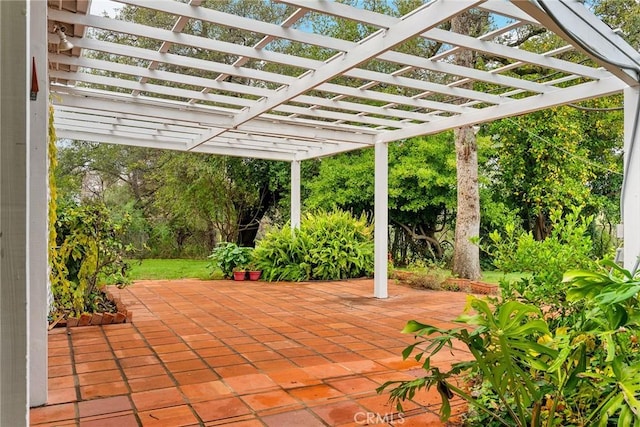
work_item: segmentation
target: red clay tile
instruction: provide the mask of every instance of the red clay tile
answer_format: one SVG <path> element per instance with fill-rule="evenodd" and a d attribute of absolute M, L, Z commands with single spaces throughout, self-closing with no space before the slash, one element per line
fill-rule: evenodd
<path fill-rule="evenodd" d="M 309 356 L 295 357 L 289 358 L 292 362 L 301 367 L 306 367 L 318 365 L 328 364 L 330 362 L 325 358 L 316 354 L 315 356 Z"/>
<path fill-rule="evenodd" d="M 30 411 L 30 420 L 31 424 L 41 424 L 47 422 L 53 422 L 57 421 L 70 420 L 75 418 L 75 403 L 65 403 L 56 405 L 33 408 Z"/>
<path fill-rule="evenodd" d="M 75 382 L 73 374 L 67 376 L 63 376 L 51 378 L 48 379 L 48 388 L 52 390 L 66 388 L 75 387 Z"/>
<path fill-rule="evenodd" d="M 162 375 L 154 376 L 138 378 L 128 380 L 128 383 L 132 391 L 133 392 L 137 392 L 156 389 L 165 388 L 174 386 L 173 380 L 168 375 L 164 374 Z"/>
<path fill-rule="evenodd" d="M 147 347 L 138 347 L 136 348 L 131 348 L 119 350 L 115 350 L 114 353 L 118 358 L 134 357 L 139 356 L 150 356 L 154 353 Z"/>
<path fill-rule="evenodd" d="M 348 378 L 333 380 L 327 382 L 331 387 L 335 388 L 345 394 L 349 395 L 366 393 L 371 394 L 376 393 L 376 388 L 380 385 L 366 378 L 358 377 Z"/>
<path fill-rule="evenodd" d="M 217 380 L 208 382 L 179 386 L 182 392 L 191 403 L 214 400 L 221 397 L 225 397 L 231 395 L 232 393 L 231 389 L 221 381 Z"/>
<path fill-rule="evenodd" d="M 342 401 L 340 402 L 333 402 L 328 404 L 315 407 L 311 409 L 314 412 L 329 425 L 339 425 L 358 421 L 358 416 L 365 412 L 362 407 L 351 401 Z"/>
<path fill-rule="evenodd" d="M 268 373 L 269 377 L 281 387 L 285 389 L 301 387 L 303 386 L 319 384 L 321 381 L 317 378 L 310 375 L 301 368 L 290 368 L 287 369 L 275 371 Z"/>
<path fill-rule="evenodd" d="M 224 379 L 225 383 L 239 394 L 247 394 L 275 388 L 277 385 L 267 375 L 261 374 L 251 374 L 247 375 L 243 375 Z"/>
<path fill-rule="evenodd" d="M 184 405 L 141 412 L 138 414 L 143 426 L 186 426 L 191 424 L 198 423 L 198 419 L 194 415 L 189 406 Z"/>
<path fill-rule="evenodd" d="M 168 370 L 174 373 L 179 372 L 199 370 L 208 368 L 204 362 L 199 359 L 188 359 L 190 360 L 185 360 L 174 362 L 166 362 L 165 365 Z"/>
<path fill-rule="evenodd" d="M 195 411 L 204 422 L 219 420 L 231 417 L 243 415 L 252 413 L 243 401 L 236 397 L 231 397 L 229 398 L 223 398 L 211 401 L 196 403 L 192 405 Z"/>
<path fill-rule="evenodd" d="M 133 357 L 120 358 L 120 365 L 124 368 L 143 366 L 156 364 L 160 365 L 160 360 L 154 356 L 135 356 Z"/>
<path fill-rule="evenodd" d="M 189 348 L 186 344 L 182 343 L 176 343 L 172 344 L 167 344 L 163 345 L 153 346 L 154 350 L 159 354 L 166 353 L 170 353 L 183 351 L 187 351 L 190 349 Z"/>
<path fill-rule="evenodd" d="M 300 402 L 291 396 L 284 390 L 273 390 L 275 391 L 264 392 L 255 394 L 245 395 L 241 397 L 254 411 L 259 411 L 281 407 L 294 406 L 300 406 Z"/>
<path fill-rule="evenodd" d="M 323 427 L 327 425 L 314 414 L 307 410 L 297 410 L 297 411 L 282 413 L 263 417 L 262 420 L 268 427 Z"/>
<path fill-rule="evenodd" d="M 105 371 L 91 372 L 80 374 L 78 374 L 79 385 L 83 386 L 88 385 L 104 383 L 113 382 L 122 379 L 122 377 L 119 370 L 109 370 Z"/>
<path fill-rule="evenodd" d="M 96 417 L 85 419 L 80 419 L 79 423 L 80 427 L 138 427 L 139 425 L 136 416 L 132 413 L 128 413 L 124 414 L 120 414 L 108 417 Z"/>
<path fill-rule="evenodd" d="M 103 360 L 88 362 L 80 363 L 76 363 L 76 372 L 80 374 L 82 373 L 102 371 L 105 370 L 113 370 L 118 368 L 115 362 L 112 358 L 111 360 Z"/>
<path fill-rule="evenodd" d="M 71 387 L 72 388 L 51 389 L 48 391 L 47 398 L 47 405 L 51 405 L 63 403 L 74 402 L 78 400 L 77 396 L 76 387 Z"/>
<path fill-rule="evenodd" d="M 159 354 L 160 359 L 165 363 L 196 359 L 199 357 L 195 352 L 191 351 L 179 351 L 181 352 L 167 353 Z"/>
<path fill-rule="evenodd" d="M 312 376 L 321 379 L 341 377 L 348 375 L 352 375 L 352 372 L 338 364 L 323 364 L 319 365 L 304 367 L 303 370 Z"/>
<path fill-rule="evenodd" d="M 113 353 L 110 351 L 99 351 L 91 352 L 93 351 L 89 351 L 82 353 L 74 353 L 74 359 L 76 363 L 80 363 L 93 361 L 104 360 L 109 360 L 113 359 Z"/>
<path fill-rule="evenodd" d="M 242 355 L 244 358 L 252 362 L 271 360 L 277 359 L 282 357 L 281 355 L 271 350 L 263 351 L 244 353 Z"/>
<path fill-rule="evenodd" d="M 193 384 L 212 381 L 219 379 L 218 375 L 210 369 L 203 369 L 201 370 L 189 371 L 174 373 L 173 376 L 180 386 L 181 385 Z"/>
<path fill-rule="evenodd" d="M 90 385 L 80 387 L 81 398 L 84 400 L 92 399 L 100 397 L 105 397 L 116 396 L 130 393 L 129 392 L 129 389 L 123 380 L 117 382 L 113 382 Z"/>
<path fill-rule="evenodd" d="M 153 376 L 162 375 L 166 373 L 165 369 L 162 365 L 158 364 L 154 364 L 152 365 L 140 366 L 123 368 L 124 374 L 128 380 L 139 378 Z"/>
<path fill-rule="evenodd" d="M 80 418 L 90 417 L 98 415 L 114 413 L 126 411 L 132 409 L 132 406 L 128 396 L 118 396 L 112 397 L 82 401 L 78 403 L 79 414 Z"/>
<path fill-rule="evenodd" d="M 254 366 L 250 364 L 245 363 L 243 364 L 236 365 L 217 367 L 214 369 L 217 374 L 222 377 L 226 378 L 244 375 L 255 374 L 261 373 L 259 369 Z"/>
<path fill-rule="evenodd" d="M 344 395 L 341 392 L 325 384 L 320 384 L 300 388 L 292 389 L 288 392 L 293 396 L 305 402 L 310 402 L 332 398 L 334 398 Z"/>
<path fill-rule="evenodd" d="M 206 357 L 205 360 L 209 366 L 215 368 L 225 366 L 235 365 L 245 363 L 248 361 L 242 357 L 238 355 L 223 355 L 225 356 Z"/>
<path fill-rule="evenodd" d="M 185 403 L 181 393 L 175 388 L 171 387 L 169 388 L 159 389 L 134 393 L 131 396 L 135 406 L 138 411 L 142 411 L 167 407 L 181 405 Z"/>

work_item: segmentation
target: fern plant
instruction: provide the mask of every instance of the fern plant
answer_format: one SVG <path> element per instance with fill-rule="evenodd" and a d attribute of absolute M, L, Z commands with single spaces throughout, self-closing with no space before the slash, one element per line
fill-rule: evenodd
<path fill-rule="evenodd" d="M 336 280 L 357 277 L 370 276 L 373 271 L 373 249 L 372 230 L 365 217 L 355 218 L 347 212 L 341 211 L 308 213 L 302 219 L 300 228 L 293 230 L 287 225 L 280 229 L 272 230 L 258 243 L 254 252 L 254 262 L 263 272 L 263 278 L 268 281 Z"/>

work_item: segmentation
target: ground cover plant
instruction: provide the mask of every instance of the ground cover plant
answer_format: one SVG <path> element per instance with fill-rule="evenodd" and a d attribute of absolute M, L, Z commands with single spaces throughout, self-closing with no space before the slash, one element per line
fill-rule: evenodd
<path fill-rule="evenodd" d="M 263 273 L 263 278 L 268 281 L 278 281 L 333 280 L 369 276 L 373 274 L 374 258 L 372 228 L 368 223 L 366 217 L 355 218 L 347 212 L 337 210 L 332 212 L 307 213 L 302 219 L 300 227 L 292 231 L 288 223 L 282 228 L 270 230 L 258 243 L 253 254 L 253 262 Z"/>

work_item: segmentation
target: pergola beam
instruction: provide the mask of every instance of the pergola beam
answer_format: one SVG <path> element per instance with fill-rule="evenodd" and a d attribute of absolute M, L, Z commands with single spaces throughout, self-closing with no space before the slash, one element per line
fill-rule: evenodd
<path fill-rule="evenodd" d="M 390 142 L 422 135 L 433 134 L 457 127 L 482 123 L 562 105 L 573 102 L 605 96 L 620 92 L 626 85 L 616 77 L 610 77 L 602 80 L 590 82 L 563 89 L 558 89 L 553 92 L 539 95 L 486 108 L 462 115 L 438 119 L 424 124 L 404 129 L 382 133 L 376 138 L 376 142 Z"/>

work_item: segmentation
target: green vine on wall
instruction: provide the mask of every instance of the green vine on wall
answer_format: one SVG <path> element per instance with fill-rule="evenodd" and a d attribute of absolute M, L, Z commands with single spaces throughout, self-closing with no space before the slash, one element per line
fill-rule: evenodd
<path fill-rule="evenodd" d="M 49 186 L 48 211 L 48 258 L 50 263 L 54 260 L 58 258 L 56 241 L 57 237 L 56 225 L 57 217 L 57 189 L 55 177 L 55 172 L 57 165 L 57 151 L 56 142 L 57 138 L 54 123 L 54 110 L 52 102 L 50 100 L 49 105 L 48 138 L 48 182 Z M 49 278 L 51 289 L 59 285 L 59 278 L 49 266 Z M 49 303 L 50 312 L 53 308 L 53 298 L 51 295 Z"/>

